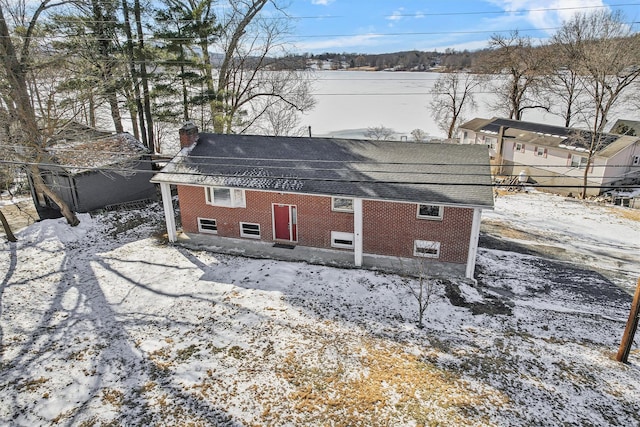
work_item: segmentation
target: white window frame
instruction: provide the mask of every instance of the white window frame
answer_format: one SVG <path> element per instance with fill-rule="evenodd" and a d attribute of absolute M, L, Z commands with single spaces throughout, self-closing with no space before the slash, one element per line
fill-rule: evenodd
<path fill-rule="evenodd" d="M 546 148 L 544 147 L 536 147 L 536 150 L 535 155 L 538 157 L 543 157 L 544 159 L 546 152 Z"/>
<path fill-rule="evenodd" d="M 422 204 L 417 204 L 417 210 L 416 212 L 417 218 L 421 219 L 434 220 L 442 220 L 443 216 L 443 213 L 444 209 L 442 205 L 433 204 L 425 203 L 420 203 Z M 437 207 L 439 208 L 437 216 L 427 215 L 421 215 L 420 212 L 420 207 L 423 206 L 430 206 Z"/>
<path fill-rule="evenodd" d="M 571 161 L 570 166 L 573 168 L 583 169 L 586 167 L 587 161 L 587 157 L 575 154 L 571 154 Z"/>
<path fill-rule="evenodd" d="M 419 240 L 414 240 L 414 256 L 418 257 L 433 258 L 439 258 L 440 254 L 440 242 Z M 435 250 L 435 253 L 427 253 L 419 251 L 419 249 L 424 249 Z"/>
<path fill-rule="evenodd" d="M 332 209 L 333 211 L 342 212 L 348 212 L 353 213 L 354 211 L 353 207 L 354 201 L 354 199 L 349 197 L 332 197 Z M 335 204 L 336 200 L 340 200 L 338 199 L 346 200 L 350 200 L 351 202 L 351 208 L 346 208 L 336 207 Z"/>
<path fill-rule="evenodd" d="M 197 218 L 198 226 L 198 231 L 201 233 L 213 234 L 217 234 L 217 221 L 216 219 L 208 218 L 203 218 L 199 217 Z M 215 226 L 215 230 L 210 229 L 203 227 L 202 221 L 214 222 L 213 223 L 214 228 Z"/>
<path fill-rule="evenodd" d="M 632 165 L 636 166 L 639 165 L 640 165 L 640 155 L 636 155 L 632 157 Z"/>
<path fill-rule="evenodd" d="M 354 233 L 331 231 L 331 246 L 336 248 L 349 249 L 354 249 Z M 349 244 L 341 242 L 336 241 L 351 241 L 351 243 Z"/>
<path fill-rule="evenodd" d="M 242 208 L 246 207 L 245 190 L 236 188 L 212 186 L 204 187 L 205 193 L 205 200 L 208 205 L 216 206 L 238 208 Z M 215 199 L 215 190 L 229 190 L 229 199 L 225 199 L 221 201 Z"/>
<path fill-rule="evenodd" d="M 261 239 L 261 233 L 260 224 L 256 223 L 240 222 L 240 235 L 241 237 L 257 239 Z M 258 234 L 249 233 L 245 233 L 245 231 L 244 227 L 248 225 L 249 226 L 257 226 L 257 230 Z"/>

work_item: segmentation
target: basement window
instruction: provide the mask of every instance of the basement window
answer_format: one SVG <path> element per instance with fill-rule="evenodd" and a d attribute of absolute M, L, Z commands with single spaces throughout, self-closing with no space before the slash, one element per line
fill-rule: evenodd
<path fill-rule="evenodd" d="M 215 219 L 203 218 L 198 218 L 198 230 L 202 233 L 217 234 L 217 222 Z"/>
<path fill-rule="evenodd" d="M 441 205 L 423 204 L 419 204 L 417 211 L 417 217 L 421 219 L 441 220 L 443 216 L 443 208 Z"/>
<path fill-rule="evenodd" d="M 439 258 L 440 246 L 440 242 L 419 240 L 414 240 L 414 256 L 432 258 Z"/>
<path fill-rule="evenodd" d="M 261 236 L 260 231 L 260 225 L 255 223 L 248 223 L 240 222 L 240 233 L 241 237 L 260 239 Z"/>
<path fill-rule="evenodd" d="M 240 189 L 221 187 L 205 187 L 205 195 L 206 203 L 213 206 L 232 207 L 246 207 L 245 196 L 244 190 Z"/>
<path fill-rule="evenodd" d="M 354 234 L 352 233 L 332 231 L 331 234 L 331 246 L 333 247 L 347 249 L 353 249 L 354 245 Z"/>

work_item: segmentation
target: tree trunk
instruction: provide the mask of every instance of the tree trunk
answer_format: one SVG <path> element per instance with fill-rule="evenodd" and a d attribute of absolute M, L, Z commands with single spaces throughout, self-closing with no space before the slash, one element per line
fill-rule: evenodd
<path fill-rule="evenodd" d="M 42 192 L 48 197 L 59 207 L 62 214 L 65 218 L 70 226 L 77 226 L 80 222 L 75 213 L 71 210 L 66 202 L 56 193 L 48 187 L 42 178 L 37 164 L 31 164 L 29 168 L 31 176 L 36 192 Z"/>
<path fill-rule="evenodd" d="M 152 148 L 154 152 L 159 151 L 159 147 L 156 147 L 152 114 L 151 109 L 150 92 L 148 82 L 148 75 L 146 67 L 146 58 L 144 50 L 144 37 L 141 14 L 141 6 L 139 0 L 134 0 L 134 12 L 136 23 L 138 42 L 138 50 L 137 59 L 140 63 L 140 76 L 142 84 L 144 110 L 144 114 L 146 121 L 148 148 Z"/>
<path fill-rule="evenodd" d="M 12 231 L 4 215 L 0 209 L 0 222 L 2 223 L 4 230 L 5 233 L 9 242 L 16 242 L 17 240 Z"/>
<path fill-rule="evenodd" d="M 68 223 L 73 226 L 79 224 L 79 220 L 64 201 L 51 189 L 43 181 L 38 168 L 39 156 L 43 151 L 42 135 L 38 127 L 34 109 L 29 100 L 25 74 L 25 58 L 18 59 L 4 16 L 1 4 L 0 5 L 0 58 L 2 58 L 7 81 L 9 88 L 9 95 L 15 105 L 17 117 L 22 133 L 20 142 L 37 153 L 36 158 L 27 158 L 26 160 L 32 162 L 29 167 L 32 173 L 32 178 L 37 191 L 44 193 L 59 206 Z M 44 1 L 40 7 L 44 6 Z"/>
<path fill-rule="evenodd" d="M 226 97 L 225 93 L 229 87 L 229 72 L 230 62 L 233 58 L 240 42 L 241 37 L 245 34 L 246 28 L 269 0 L 254 0 L 238 24 L 234 29 L 227 48 L 226 49 L 223 61 L 220 68 L 218 78 L 218 96 Z M 217 133 L 222 133 L 226 123 L 230 128 L 230 118 L 226 117 L 224 109 L 227 106 L 218 101 L 215 110 L 220 117 L 214 117 L 214 131 Z M 212 108 L 215 106 L 212 103 Z"/>
<path fill-rule="evenodd" d="M 129 68 L 132 82 L 131 86 L 135 100 L 135 112 L 131 111 L 131 115 L 133 124 L 134 136 L 138 139 L 148 148 L 149 144 L 146 138 L 147 137 L 143 110 L 140 94 L 140 90 L 137 72 L 135 66 L 135 55 L 133 47 L 134 42 L 133 38 L 132 29 L 130 24 L 129 15 L 128 0 L 122 0 L 125 33 L 127 38 L 126 51 L 129 62 Z M 134 118 L 137 112 L 138 119 Z M 129 110 L 133 110 L 131 106 Z"/>

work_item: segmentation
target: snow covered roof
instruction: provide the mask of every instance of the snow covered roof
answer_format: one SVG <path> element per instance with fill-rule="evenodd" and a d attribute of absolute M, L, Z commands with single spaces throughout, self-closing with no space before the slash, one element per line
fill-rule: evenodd
<path fill-rule="evenodd" d="M 233 187 L 239 188 L 389 200 L 485 207 L 493 207 L 493 199 L 488 152 L 484 146 L 356 140 L 326 138 L 272 137 L 249 135 L 225 135 L 201 133 L 196 144 L 183 150 L 164 168 L 152 178 L 152 182 Z"/>
<path fill-rule="evenodd" d="M 535 144 L 541 146 L 556 147 L 577 150 L 588 150 L 592 132 L 584 130 L 552 125 L 501 118 L 484 119 L 476 118 L 460 126 L 463 129 L 493 134 L 498 134 L 502 126 L 505 137 L 522 142 Z M 600 138 L 600 151 L 596 154 L 601 157 L 607 157 L 617 152 L 623 147 L 638 140 L 637 138 L 608 133 L 601 133 Z M 611 146 L 615 146 L 614 150 L 606 150 Z"/>
<path fill-rule="evenodd" d="M 122 133 L 88 141 L 77 141 L 59 142 L 46 150 L 51 154 L 54 162 L 60 165 L 67 171 L 73 174 L 78 174 L 96 168 L 117 165 L 125 166 L 130 162 L 138 159 L 143 155 L 149 153 L 148 149 L 139 141 L 129 133 Z"/>

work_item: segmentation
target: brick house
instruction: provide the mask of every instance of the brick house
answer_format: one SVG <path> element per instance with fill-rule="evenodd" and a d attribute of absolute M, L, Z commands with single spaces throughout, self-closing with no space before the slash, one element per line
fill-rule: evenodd
<path fill-rule="evenodd" d="M 270 137 L 249 135 L 227 135 L 199 133 L 195 126 L 188 124 L 180 130 L 181 152 L 151 179 L 161 185 L 169 239 L 172 243 L 178 240 L 170 186 L 177 186 L 182 230 L 185 235 L 207 235 L 215 237 L 319 249 L 325 254 L 352 253 L 352 266 L 374 267 L 382 259 L 429 258 L 429 263 L 447 274 L 473 277 L 482 209 L 492 209 L 493 201 L 487 149 L 482 146 L 312 138 Z"/>

